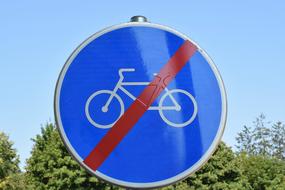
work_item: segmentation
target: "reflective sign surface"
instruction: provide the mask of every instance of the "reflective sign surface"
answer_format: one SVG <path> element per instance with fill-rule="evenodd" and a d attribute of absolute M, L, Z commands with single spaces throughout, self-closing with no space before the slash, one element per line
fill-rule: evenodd
<path fill-rule="evenodd" d="M 159 25 L 146 23 L 142 24 L 134 23 L 127 23 L 106 29 L 94 35 L 77 48 L 68 60 L 61 73 L 57 85 L 55 103 L 56 118 L 63 140 L 71 153 L 81 165 L 97 176 L 112 183 L 129 187 L 153 187 L 166 185 L 182 179 L 196 170 L 207 160 L 217 145 L 222 135 L 226 117 L 226 102 L 223 84 L 216 68 L 206 54 L 194 43 L 188 38 L 171 29 Z M 139 96 L 147 89 L 153 89 L 149 96 L 149 100 L 153 99 L 140 116 L 136 115 L 136 110 L 130 106 L 136 101 L 140 104 Z M 162 78 L 161 71 L 171 61 L 170 70 L 176 70 L 175 75 L 170 72 L 168 81 L 167 74 Z M 114 133 L 110 132 L 115 125 L 119 123 L 124 116 L 124 122 Z M 192 52 L 181 49 L 188 43 Z M 132 125 L 128 131 L 123 130 L 124 125 Z M 178 60 L 175 56 L 186 59 L 185 63 Z M 94 166 L 95 159 L 101 159 L 101 162 Z M 100 151 L 93 151 L 102 143 Z M 179 64 L 181 65 L 181 69 L 174 68 Z M 143 106 L 148 103 L 140 101 Z M 137 116 L 139 121 L 133 121 Z M 109 153 L 103 152 L 108 149 Z"/>

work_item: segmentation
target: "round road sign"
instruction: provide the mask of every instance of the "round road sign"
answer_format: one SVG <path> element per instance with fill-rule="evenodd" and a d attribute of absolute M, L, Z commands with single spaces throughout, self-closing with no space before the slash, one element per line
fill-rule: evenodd
<path fill-rule="evenodd" d="M 220 74 L 210 58 L 197 44 L 184 35 L 168 27 L 133 19 L 133 22 L 116 25 L 105 29 L 93 35 L 81 44 L 71 55 L 62 69 L 57 83 L 55 95 L 55 114 L 58 127 L 63 141 L 74 158 L 91 173 L 104 180 L 121 186 L 133 188 L 148 188 L 164 186 L 181 180 L 197 170 L 207 161 L 218 145 L 224 129 L 226 118 L 226 96 L 224 86 Z"/>

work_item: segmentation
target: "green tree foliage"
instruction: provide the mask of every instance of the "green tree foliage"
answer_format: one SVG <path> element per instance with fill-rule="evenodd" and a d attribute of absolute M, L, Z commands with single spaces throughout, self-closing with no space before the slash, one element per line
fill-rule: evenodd
<path fill-rule="evenodd" d="M 18 172 L 19 170 L 18 163 L 19 165 L 19 158 L 17 154 L 16 155 L 16 151 L 13 147 L 13 143 L 10 141 L 8 136 L 2 132 L 0 132 L 0 179 L 2 179 L 10 175 L 11 174 Z"/>
<path fill-rule="evenodd" d="M 267 123 L 263 114 L 255 120 L 253 127 L 246 127 L 238 134 L 237 141 L 238 153 L 234 153 L 231 148 L 222 143 L 219 146 L 217 150 L 205 165 L 194 174 L 190 176 L 186 179 L 176 184 L 161 189 L 166 190 L 225 190 L 229 189 L 238 190 L 285 190 L 285 169 L 284 150 L 285 126 L 280 122 L 275 123 L 270 128 L 268 121 Z M 43 190 L 48 189 L 76 189 L 117 190 L 121 188 L 111 186 L 90 175 L 82 168 L 77 163 L 66 150 L 61 140 L 58 132 L 53 124 L 47 124 L 42 130 L 41 134 L 35 137 L 31 156 L 27 161 L 25 177 L 29 189 Z M 15 177 L 11 176 L 10 181 L 16 181 L 19 175 Z M 20 175 L 19 182 L 23 181 Z"/>
<path fill-rule="evenodd" d="M 190 187 L 189 189 L 202 189 L 217 190 L 221 189 L 225 190 L 230 189 L 250 189 L 250 186 L 247 181 L 242 174 L 242 172 L 239 167 L 240 163 L 233 151 L 227 146 L 222 142 L 215 153 L 210 159 L 207 164 L 198 171 L 193 175 L 186 179 L 187 182 Z"/>
<path fill-rule="evenodd" d="M 270 129 L 268 126 L 269 122 L 266 122 L 266 119 L 264 114 L 261 114 L 260 116 L 255 119 L 257 120 L 253 122 L 255 126 L 253 133 L 255 149 L 257 155 L 262 155 L 264 156 L 269 155 L 271 154 L 271 150 L 270 133 Z"/>
<path fill-rule="evenodd" d="M 243 132 L 238 133 L 237 139 L 239 154 L 237 159 L 240 160 L 240 168 L 243 174 L 247 179 L 253 189 L 259 190 L 272 189 L 280 189 L 285 190 L 285 162 L 284 158 L 285 150 L 285 126 L 280 122 L 276 123 L 269 127 L 269 122 L 266 122 L 265 117 L 262 113 L 256 120 L 252 128 L 245 126 L 242 131 Z"/>
<path fill-rule="evenodd" d="M 272 127 L 271 132 L 272 148 L 273 152 L 272 155 L 277 158 L 284 160 L 285 160 L 285 125 L 280 122 L 276 122 Z"/>
<path fill-rule="evenodd" d="M 227 146 L 223 143 L 221 143 L 216 151 L 206 164 L 199 170 L 194 174 L 189 177 L 183 181 L 172 186 L 167 187 L 162 190 L 197 190 L 195 189 L 202 190 L 225 190 L 236 189 L 234 190 L 243 189 L 252 189 L 246 178 L 242 175 L 242 171 L 239 167 L 240 163 L 240 160 L 236 159 L 236 156 L 229 146 Z"/>
<path fill-rule="evenodd" d="M 10 175 L 6 177 L 4 181 L 0 184 L 0 189 L 3 190 L 25 190 L 29 187 L 26 186 L 25 175 L 26 174 L 22 173 L 18 172 Z"/>
<path fill-rule="evenodd" d="M 25 189 L 23 174 L 20 173 L 20 170 L 18 165 L 19 163 L 19 157 L 16 152 L 17 151 L 13 148 L 13 144 L 9 139 L 8 135 L 7 135 L 2 132 L 0 132 L 0 189 L 7 190 L 16 190 Z"/>
<path fill-rule="evenodd" d="M 247 152 L 249 154 L 253 155 L 257 152 L 256 151 L 254 140 L 254 136 L 252 128 L 247 126 L 244 126 L 241 132 L 239 132 L 237 137 L 236 139 L 238 144 L 236 146 L 240 152 Z"/>
<path fill-rule="evenodd" d="M 276 158 L 261 156 L 263 155 L 246 155 L 245 153 L 241 153 L 243 154 L 240 154 L 238 159 L 240 160 L 240 168 L 243 174 L 247 179 L 251 186 L 254 190 L 265 190 L 269 189 L 276 190 L 284 190 L 285 188 L 285 161 Z"/>
<path fill-rule="evenodd" d="M 33 140 L 35 144 L 34 145 L 31 153 L 31 157 L 27 160 L 26 173 L 27 181 L 30 189 L 43 190 L 47 189 L 52 190 L 61 190 L 72 189 L 81 190 L 96 189 L 100 190 L 117 189 L 119 188 L 110 186 L 105 183 L 97 181 L 99 180 L 92 176 L 79 166 L 75 160 L 70 156 L 61 140 L 58 132 L 53 124 L 46 124 L 46 126 L 42 128 L 41 134 L 36 136 Z"/>
<path fill-rule="evenodd" d="M 261 114 L 253 123 L 253 128 L 244 126 L 243 130 L 239 133 L 236 139 L 237 141 L 237 147 L 239 152 L 245 152 L 250 155 L 261 155 L 266 157 L 268 156 L 272 156 L 276 158 L 284 160 L 285 156 L 285 125 L 280 122 L 278 122 L 270 126 L 263 114 Z"/>
<path fill-rule="evenodd" d="M 27 181 L 31 189 L 38 189 L 42 190 L 47 189 L 96 189 L 100 190 L 115 189 L 119 189 L 119 188 L 110 186 L 105 183 L 99 181 L 90 175 L 76 163 L 66 150 L 61 140 L 58 132 L 52 124 L 47 124 L 42 130 L 41 134 L 36 136 L 33 140 L 35 144 L 33 148 L 31 157 L 28 160 L 26 170 Z M 235 159 L 235 155 L 232 150 L 223 143 L 222 143 L 214 155 L 204 167 L 193 175 L 181 182 L 171 186 L 163 188 L 166 190 L 175 189 L 187 190 L 185 189 L 244 189 L 250 186 L 242 176 L 239 167 L 239 162 Z"/>

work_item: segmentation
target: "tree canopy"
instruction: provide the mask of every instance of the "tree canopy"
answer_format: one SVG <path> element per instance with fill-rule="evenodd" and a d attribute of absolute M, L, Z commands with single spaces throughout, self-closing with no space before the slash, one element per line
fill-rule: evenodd
<path fill-rule="evenodd" d="M 96 178 L 92 176 L 79 166 L 79 164 L 70 156 L 61 140 L 58 132 L 53 124 L 49 123 L 44 127 L 42 129 L 41 134 L 37 135 L 33 140 L 34 142 L 34 146 L 31 153 L 31 157 L 27 161 L 26 171 L 27 179 L 30 188 L 39 190 L 43 190 L 47 189 L 52 190 L 76 189 L 80 190 L 97 189 L 115 189 L 115 188 L 105 183 L 101 182 Z"/>
<path fill-rule="evenodd" d="M 284 140 L 285 136 L 285 125 L 281 122 L 276 122 L 272 124 L 266 121 L 265 115 L 261 115 L 254 121 L 252 126 L 244 126 L 242 130 L 237 136 L 237 152 L 234 152 L 232 148 L 223 143 L 219 145 L 217 150 L 205 165 L 195 173 L 182 181 L 170 186 L 162 188 L 164 190 L 192 190 L 196 189 L 201 190 L 226 190 L 230 189 L 239 190 L 285 190 L 285 166 L 284 153 L 285 144 Z M 98 190 L 121 190 L 122 188 L 110 185 L 102 181 L 91 175 L 77 163 L 67 151 L 54 124 L 48 122 L 36 137 L 32 139 L 34 143 L 31 154 L 26 163 L 25 172 L 21 172 L 19 168 L 19 158 L 8 136 L 0 131 L 0 189 L 14 190 L 31 189 L 40 190 L 85 189 L 89 190 L 93 189 Z"/>
<path fill-rule="evenodd" d="M 9 140 L 9 136 L 2 132 L 0 132 L 0 189 L 7 190 L 22 189 L 25 187 L 24 184 L 24 180 L 19 168 L 19 157 L 16 152 L 16 151 L 13 147 L 13 142 Z"/>
<path fill-rule="evenodd" d="M 285 126 L 282 122 L 278 121 L 278 122 L 272 124 L 266 120 L 266 118 L 264 114 L 259 115 L 254 122 L 252 127 L 244 126 L 242 131 L 238 133 L 237 138 L 236 136 L 237 143 L 236 147 L 240 153 L 244 152 L 250 155 L 258 155 L 277 158 L 283 160 L 285 159 Z"/>

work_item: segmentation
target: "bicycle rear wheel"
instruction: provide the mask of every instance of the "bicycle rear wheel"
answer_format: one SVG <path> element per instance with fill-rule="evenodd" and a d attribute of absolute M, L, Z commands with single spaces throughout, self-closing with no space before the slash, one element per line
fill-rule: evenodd
<path fill-rule="evenodd" d="M 188 92 L 184 90 L 180 89 L 173 89 L 166 93 L 162 96 L 159 102 L 159 108 L 160 106 L 159 113 L 164 122 L 173 127 L 184 127 L 192 123 L 196 117 L 197 116 L 198 108 L 197 103 L 194 97 Z M 181 95 L 186 95 L 186 97 L 188 97 L 192 103 L 193 109 L 192 115 L 188 116 L 186 120 L 187 121 L 179 122 L 174 122 L 171 118 L 170 116 L 174 116 L 171 114 L 165 114 L 164 111 L 166 111 L 162 109 L 164 104 L 166 104 L 166 98 L 170 96 L 170 95 L 172 96 L 176 93 L 181 93 Z M 172 110 L 176 112 L 181 112 L 182 115 L 183 110 L 179 109 L 181 110 Z M 168 109 L 167 111 L 169 111 Z"/>

